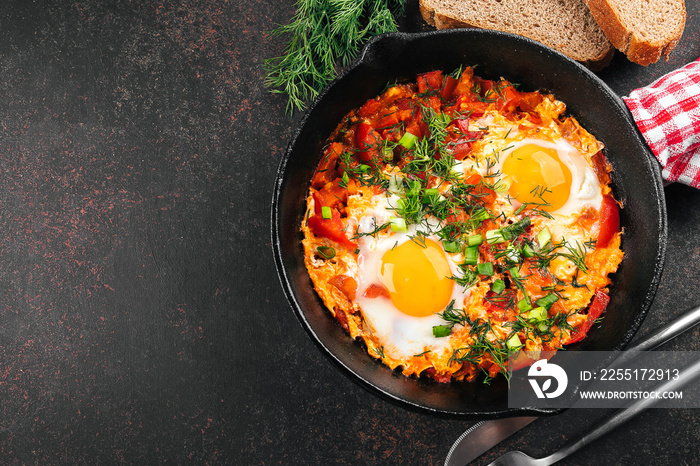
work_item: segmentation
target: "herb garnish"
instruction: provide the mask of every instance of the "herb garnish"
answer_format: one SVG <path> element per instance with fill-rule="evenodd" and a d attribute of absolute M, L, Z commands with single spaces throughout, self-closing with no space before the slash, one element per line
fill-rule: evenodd
<path fill-rule="evenodd" d="M 287 110 L 291 112 L 305 108 L 305 102 L 314 99 L 323 87 L 336 77 L 338 67 L 348 65 L 358 52 L 360 47 L 370 38 L 379 34 L 397 31 L 396 17 L 403 13 L 405 0 L 298 0 L 296 13 L 291 22 L 274 30 L 273 35 L 289 36 L 289 40 L 281 56 L 266 60 L 267 74 L 265 82 L 272 92 L 286 94 L 288 98 Z"/>

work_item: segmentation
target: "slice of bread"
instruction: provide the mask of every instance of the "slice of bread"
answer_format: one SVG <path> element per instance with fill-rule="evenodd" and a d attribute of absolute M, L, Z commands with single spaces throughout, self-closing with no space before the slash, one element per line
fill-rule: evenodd
<path fill-rule="evenodd" d="M 677 44 L 684 30 L 686 17 L 685 0 L 585 0 L 593 16 L 615 47 L 627 55 L 629 60 L 642 65 L 646 65 L 657 62 L 662 56 L 667 59 L 669 54 Z"/>
<path fill-rule="evenodd" d="M 420 12 L 427 23 L 439 29 L 466 27 L 473 27 L 496 30 L 518 34 L 540 42 L 563 53 L 593 70 L 599 70 L 608 65 L 614 53 L 614 48 L 597 23 L 583 0 L 419 0 Z"/>

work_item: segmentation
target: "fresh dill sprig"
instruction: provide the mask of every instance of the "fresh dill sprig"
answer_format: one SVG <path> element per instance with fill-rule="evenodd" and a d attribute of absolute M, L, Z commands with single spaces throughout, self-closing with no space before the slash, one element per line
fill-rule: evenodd
<path fill-rule="evenodd" d="M 281 56 L 269 59 L 265 62 L 267 73 L 265 84 L 270 87 L 272 92 L 286 94 L 288 98 L 287 109 L 288 113 L 305 108 L 307 102 L 315 98 L 323 87 L 336 77 L 339 67 L 348 65 L 357 54 L 361 45 L 372 37 L 382 33 L 397 31 L 396 17 L 402 14 L 406 0 L 298 0 L 296 13 L 289 24 L 280 26 L 271 34 L 289 37 L 288 42 Z"/>

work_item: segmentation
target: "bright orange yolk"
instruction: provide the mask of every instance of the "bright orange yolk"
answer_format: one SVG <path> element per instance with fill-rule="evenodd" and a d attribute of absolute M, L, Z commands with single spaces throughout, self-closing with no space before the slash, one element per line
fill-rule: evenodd
<path fill-rule="evenodd" d="M 532 203 L 541 204 L 545 202 L 551 205 L 540 207 L 545 211 L 554 211 L 563 206 L 569 198 L 572 176 L 570 169 L 561 162 L 556 149 L 543 147 L 533 144 L 526 144 L 516 149 L 505 159 L 501 172 L 508 177 L 510 181 L 509 193 L 521 203 Z"/>
<path fill-rule="evenodd" d="M 413 316 L 426 316 L 443 311 L 449 302 L 455 282 L 449 278 L 452 274 L 443 250 L 435 241 L 425 239 L 425 247 L 411 240 L 405 242 L 386 252 L 382 259 L 380 274 L 381 281 L 388 290 L 392 301 L 397 308 L 404 313 Z"/>

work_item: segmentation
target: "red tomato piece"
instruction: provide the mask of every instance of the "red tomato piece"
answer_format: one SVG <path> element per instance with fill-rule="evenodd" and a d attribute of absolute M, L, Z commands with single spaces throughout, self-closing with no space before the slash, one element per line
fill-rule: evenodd
<path fill-rule="evenodd" d="M 423 135 L 421 128 L 420 122 L 416 120 L 412 120 L 411 122 L 406 125 L 406 132 L 408 132 L 419 138 L 421 138 Z"/>
<path fill-rule="evenodd" d="M 469 131 L 469 120 L 467 119 L 456 119 L 458 120 L 454 120 L 454 122 L 461 133 L 468 133 Z"/>
<path fill-rule="evenodd" d="M 472 146 L 472 142 L 465 138 L 459 138 L 453 143 L 452 150 L 452 154 L 455 159 L 460 161 L 464 159 L 471 151 Z"/>
<path fill-rule="evenodd" d="M 354 139 L 355 147 L 360 151 L 356 154 L 361 161 L 370 161 L 377 153 L 376 145 L 379 139 L 379 135 L 369 123 L 362 121 L 356 126 Z"/>
<path fill-rule="evenodd" d="M 312 181 L 312 186 L 315 188 L 320 188 L 335 178 L 337 174 L 336 168 L 339 157 L 343 151 L 343 145 L 337 142 L 333 142 L 329 147 L 324 154 L 324 156 L 318 166 Z"/>
<path fill-rule="evenodd" d="M 340 216 L 340 212 L 336 208 L 331 208 L 331 218 L 327 219 L 322 217 L 323 197 L 316 192 L 314 198 L 315 203 L 314 208 L 315 214 L 308 219 L 308 226 L 317 236 L 321 236 L 336 242 L 348 248 L 353 250 L 357 249 L 357 244 L 348 239 L 343 230 L 344 226 Z"/>
<path fill-rule="evenodd" d="M 474 86 L 473 77 L 473 68 L 466 68 L 462 73 L 458 81 L 458 83 L 454 91 L 454 95 L 459 95 L 459 96 L 473 93 L 473 84 Z"/>
<path fill-rule="evenodd" d="M 441 95 L 445 101 L 450 101 L 453 97 L 454 90 L 457 86 L 458 82 L 456 79 L 451 76 L 447 76 L 445 79 L 444 84 Z"/>
<path fill-rule="evenodd" d="M 598 290 L 595 295 L 593 301 L 588 310 L 587 320 L 579 327 L 571 332 L 571 338 L 567 344 L 578 342 L 584 338 L 594 323 L 602 314 L 605 310 L 610 300 L 610 298 L 604 291 Z"/>
<path fill-rule="evenodd" d="M 453 156 L 458 160 L 462 160 L 470 153 L 473 143 L 484 136 L 485 132 L 483 131 L 469 131 L 469 121 L 465 119 L 460 119 L 453 121 L 457 127 L 458 131 L 457 133 L 460 137 L 454 141 L 451 145 L 453 148 Z"/>
<path fill-rule="evenodd" d="M 443 81 L 442 76 L 442 71 L 438 70 L 425 73 L 418 75 L 417 80 L 419 92 L 422 94 L 429 90 L 436 91 L 441 89 Z"/>
<path fill-rule="evenodd" d="M 328 206 L 334 208 L 340 203 L 344 203 L 347 201 L 348 191 L 347 189 L 340 186 L 338 178 L 331 183 L 327 184 L 320 190 L 314 193 L 315 202 L 322 206 Z"/>
<path fill-rule="evenodd" d="M 519 104 L 520 98 L 520 94 L 510 83 L 507 83 L 499 88 L 497 104 L 497 108 L 501 110 L 513 111 Z"/>
<path fill-rule="evenodd" d="M 518 105 L 521 110 L 529 113 L 534 112 L 536 108 L 543 100 L 543 98 L 541 94 L 537 92 L 533 92 L 525 93 L 520 92 L 520 97 Z M 537 117 L 540 121 L 541 123 L 541 118 Z"/>
<path fill-rule="evenodd" d="M 616 201 L 610 196 L 604 196 L 601 204 L 600 215 L 600 230 L 597 243 L 597 247 L 605 247 L 610 241 L 616 233 L 620 231 L 620 226 L 619 207 Z"/>
<path fill-rule="evenodd" d="M 375 115 L 380 108 L 382 104 L 382 102 L 378 100 L 373 99 L 368 101 L 359 109 L 357 113 L 359 117 L 365 118 L 369 118 Z"/>
<path fill-rule="evenodd" d="M 470 97 L 474 95 L 465 94 L 459 98 L 458 110 L 461 112 L 468 112 L 470 116 L 476 118 L 482 116 L 485 112 L 489 105 L 489 103 L 484 101 L 476 100 L 472 100 Z"/>
<path fill-rule="evenodd" d="M 364 297 L 371 298 L 383 297 L 388 299 L 390 296 L 389 290 L 384 286 L 379 284 L 370 284 L 363 294 Z"/>
<path fill-rule="evenodd" d="M 388 127 L 393 126 L 399 123 L 399 116 L 398 112 L 392 112 L 392 113 L 385 115 L 379 119 L 375 126 L 378 128 L 384 128 Z"/>
<path fill-rule="evenodd" d="M 350 249 L 354 250 L 357 248 L 357 244 L 349 240 L 343 231 L 343 226 L 340 214 L 336 209 L 332 209 L 332 219 L 324 219 L 321 215 L 317 214 L 312 216 L 308 219 L 308 227 L 317 235 L 323 237 L 340 244 Z"/>

